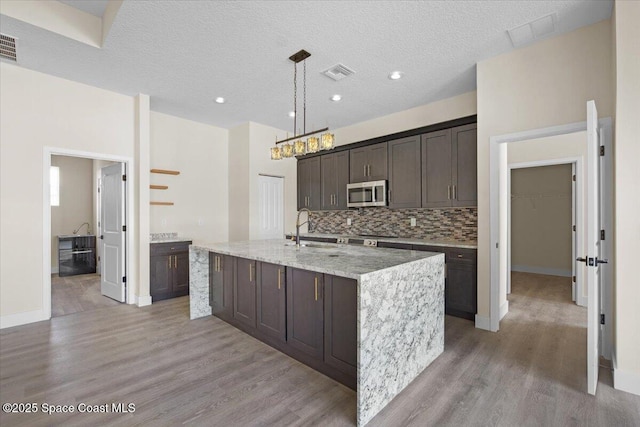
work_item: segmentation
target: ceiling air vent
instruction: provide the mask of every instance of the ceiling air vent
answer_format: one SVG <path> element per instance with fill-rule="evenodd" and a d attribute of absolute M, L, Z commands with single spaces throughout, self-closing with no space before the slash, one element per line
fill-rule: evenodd
<path fill-rule="evenodd" d="M 355 71 L 342 64 L 337 64 L 324 71 L 321 73 L 334 80 L 338 81 L 355 73 Z"/>
<path fill-rule="evenodd" d="M 16 52 L 16 39 L 10 36 L 4 34 L 0 34 L 0 58 L 8 59 L 15 62 L 17 61 Z"/>
<path fill-rule="evenodd" d="M 507 31 L 514 47 L 519 47 L 532 42 L 546 37 L 556 32 L 557 15 L 553 13 Z"/>

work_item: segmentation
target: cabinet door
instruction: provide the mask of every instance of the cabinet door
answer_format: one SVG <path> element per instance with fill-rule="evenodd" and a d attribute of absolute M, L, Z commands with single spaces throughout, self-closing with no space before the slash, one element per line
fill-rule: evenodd
<path fill-rule="evenodd" d="M 287 341 L 290 346 L 322 361 L 323 355 L 323 325 L 322 274 L 294 268 L 287 268 Z"/>
<path fill-rule="evenodd" d="M 414 136 L 388 142 L 388 149 L 389 175 L 389 208 L 417 208 L 421 207 L 421 143 L 420 136 Z"/>
<path fill-rule="evenodd" d="M 470 125 L 462 126 L 452 129 L 452 138 L 453 150 L 452 155 L 454 160 L 452 173 L 453 179 L 452 206 L 477 206 L 477 135 L 476 124 Z"/>
<path fill-rule="evenodd" d="M 233 318 L 237 321 L 247 326 L 256 327 L 256 261 L 241 258 L 236 258 L 236 272 L 235 276 L 233 301 L 234 303 Z"/>
<path fill-rule="evenodd" d="M 183 296 L 189 294 L 189 256 L 188 252 L 180 252 L 171 256 L 173 269 L 172 276 L 172 292 L 174 296 Z"/>
<path fill-rule="evenodd" d="M 368 175 L 368 147 L 360 147 L 362 148 L 351 149 L 349 153 L 349 158 L 350 166 L 349 170 L 350 182 L 351 183 L 365 182 L 369 180 Z"/>
<path fill-rule="evenodd" d="M 344 151 L 335 153 L 335 165 L 336 186 L 334 202 L 334 209 L 345 210 L 347 209 L 347 192 L 346 187 L 349 182 L 349 151 Z"/>
<path fill-rule="evenodd" d="M 321 167 L 321 210 L 332 210 L 336 208 L 334 201 L 337 186 L 336 173 L 336 154 L 328 154 L 320 157 Z"/>
<path fill-rule="evenodd" d="M 226 320 L 233 319 L 233 299 L 234 257 L 214 253 L 210 253 L 210 304 L 212 308 L 212 313 L 216 316 Z"/>
<path fill-rule="evenodd" d="M 445 130 L 422 135 L 422 207 L 436 207 L 451 206 L 452 180 L 452 172 L 451 168 L 452 162 L 451 130 Z"/>
<path fill-rule="evenodd" d="M 350 375 L 355 376 L 357 365 L 357 284 L 356 280 L 329 275 L 325 275 L 324 298 L 324 362 Z"/>
<path fill-rule="evenodd" d="M 368 155 L 369 161 L 368 174 L 367 181 L 386 180 L 388 177 L 388 163 L 387 142 L 376 144 L 368 147 L 369 151 Z"/>
<path fill-rule="evenodd" d="M 165 255 L 160 256 L 154 256 L 150 257 L 150 294 L 152 298 L 152 301 L 156 301 L 169 298 L 171 290 L 172 271 L 171 256 Z"/>
<path fill-rule="evenodd" d="M 297 165 L 298 171 L 298 209 L 305 208 L 312 210 L 319 210 L 321 205 L 320 200 L 320 178 L 321 174 L 320 165 L 320 160 L 321 156 L 317 156 L 312 158 L 299 160 Z"/>
<path fill-rule="evenodd" d="M 269 263 L 257 262 L 258 271 L 257 282 L 257 329 L 268 335 L 283 341 L 286 341 L 285 317 L 286 313 L 285 308 L 286 303 L 285 296 L 285 268 L 281 266 Z"/>
<path fill-rule="evenodd" d="M 475 264 L 460 262 L 449 262 L 447 265 L 447 276 L 445 290 L 445 310 L 448 314 L 473 320 L 477 310 L 477 269 Z"/>

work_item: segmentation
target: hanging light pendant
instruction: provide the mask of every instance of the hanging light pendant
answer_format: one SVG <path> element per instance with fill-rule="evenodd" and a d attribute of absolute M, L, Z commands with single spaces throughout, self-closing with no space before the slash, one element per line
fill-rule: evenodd
<path fill-rule="evenodd" d="M 294 123 L 294 136 L 280 141 L 276 140 L 276 147 L 271 148 L 271 160 L 277 160 L 304 155 L 308 153 L 315 153 L 319 151 L 333 148 L 334 144 L 334 135 L 327 132 L 321 135 L 321 139 L 313 135 L 328 131 L 328 127 L 308 132 L 306 130 L 306 59 L 312 55 L 303 49 L 288 58 L 294 63 L 294 109 L 293 113 Z M 303 133 L 296 136 L 297 112 L 297 64 L 303 61 Z M 303 138 L 310 136 L 305 143 Z M 277 144 L 284 144 L 281 148 Z"/>

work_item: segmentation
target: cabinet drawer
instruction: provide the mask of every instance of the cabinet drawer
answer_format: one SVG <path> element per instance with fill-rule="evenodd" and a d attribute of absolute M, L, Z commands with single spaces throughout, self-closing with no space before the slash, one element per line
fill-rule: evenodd
<path fill-rule="evenodd" d="M 390 248 L 401 249 L 410 250 L 412 249 L 412 245 L 408 243 L 388 242 L 378 242 L 378 247 L 385 248 Z"/>
<path fill-rule="evenodd" d="M 185 241 L 183 242 L 157 243 L 152 243 L 150 249 L 150 256 L 158 255 L 173 254 L 179 252 L 188 252 L 191 241 Z"/>
<path fill-rule="evenodd" d="M 448 248 L 446 254 L 446 262 L 459 262 L 470 263 L 477 264 L 477 250 L 471 249 L 466 249 Z"/>
<path fill-rule="evenodd" d="M 414 244 L 413 246 L 412 244 L 412 249 L 416 251 L 423 251 L 439 253 L 445 253 L 447 248 L 446 247 L 436 246 L 430 246 L 418 244 Z"/>

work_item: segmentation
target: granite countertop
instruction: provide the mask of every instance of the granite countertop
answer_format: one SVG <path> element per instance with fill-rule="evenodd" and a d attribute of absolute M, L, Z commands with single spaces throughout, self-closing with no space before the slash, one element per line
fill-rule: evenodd
<path fill-rule="evenodd" d="M 396 266 L 431 257 L 443 255 L 435 253 L 338 244 L 309 242 L 310 246 L 296 248 L 291 241 L 281 239 L 275 240 L 263 240 L 217 243 L 193 242 L 191 248 L 209 251 L 217 253 L 261 261 L 354 279 L 359 279 L 368 274 Z"/>
<path fill-rule="evenodd" d="M 178 237 L 178 232 L 171 232 L 167 233 L 150 233 L 150 244 L 159 243 L 168 243 L 187 242 L 191 242 L 193 239 L 182 237 Z"/>
<path fill-rule="evenodd" d="M 337 238 L 339 237 L 355 239 L 373 239 L 379 242 L 402 243 L 421 245 L 435 246 L 450 247 L 468 249 L 477 249 L 477 241 L 469 241 L 449 239 L 430 239 L 408 238 L 401 237 L 393 238 L 376 238 L 353 235 L 326 234 L 320 233 L 309 233 L 307 234 L 301 234 L 301 239 L 306 237 L 311 238 L 315 237 L 324 238 Z"/>

